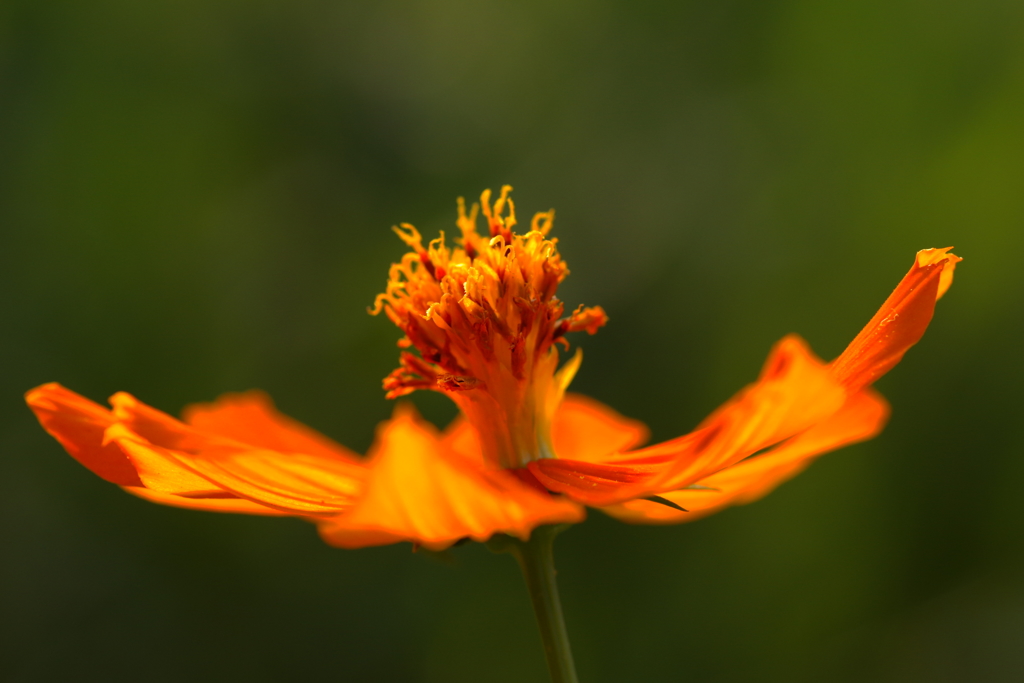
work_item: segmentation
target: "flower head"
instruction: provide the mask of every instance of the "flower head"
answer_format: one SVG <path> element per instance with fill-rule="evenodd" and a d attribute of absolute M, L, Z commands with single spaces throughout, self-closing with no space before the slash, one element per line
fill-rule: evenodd
<path fill-rule="evenodd" d="M 383 311 L 406 334 L 398 345 L 414 348 L 420 353 L 402 352 L 399 367 L 383 381 L 389 399 L 423 388 L 447 393 L 476 428 L 484 458 L 491 466 L 519 468 L 536 459 L 556 457 L 551 444 L 551 421 L 578 366 L 578 358 L 556 374 L 559 358 L 555 344 L 566 344 L 565 333 L 584 330 L 593 335 L 607 320 L 602 308 L 578 308 L 566 318 L 564 305 L 554 294 L 569 272 L 557 249 L 557 240 L 548 237 L 553 225 L 554 210 L 535 215 L 526 234 L 512 232 L 517 223 L 508 185 L 492 205 L 487 190 L 467 217 L 464 201 L 460 197 L 457 225 L 461 233 L 457 247 L 447 248 L 444 233 L 424 248 L 418 230 L 406 223 L 394 230 L 412 250 L 391 267 L 386 291 L 377 297 L 372 313 Z M 478 212 L 482 205 L 488 231 L 483 237 L 477 232 Z"/>
<path fill-rule="evenodd" d="M 225 395 L 215 402 L 188 407 L 180 421 L 121 392 L 112 396 L 109 410 L 53 383 L 31 390 L 25 397 L 42 424 L 83 466 L 136 495 L 163 504 L 214 511 L 297 516 L 316 522 L 325 541 L 345 548 L 409 541 L 441 549 L 465 537 L 482 541 L 499 532 L 525 539 L 538 524 L 581 522 L 588 505 L 630 522 L 667 523 L 687 521 L 730 505 L 753 501 L 805 468 L 817 455 L 878 434 L 888 416 L 888 404 L 870 388 L 925 332 L 937 300 L 949 288 L 958 258 L 947 249 L 925 249 L 873 319 L 837 359 L 826 365 L 796 336 L 785 337 L 771 352 L 760 377 L 686 435 L 643 449 L 647 428 L 593 400 L 565 393 L 582 360 L 579 351 L 559 368 L 559 346 L 568 349 L 567 333 L 594 332 L 608 320 L 602 308 L 577 308 L 568 315 L 555 290 L 569 273 L 550 234 L 555 212 L 537 213 L 525 234 L 516 233 L 515 211 L 507 185 L 492 203 L 489 190 L 468 212 L 460 199 L 455 245 L 448 247 L 444 234 L 425 245 L 417 229 L 406 223 L 394 230 L 411 250 L 391 267 L 385 292 L 378 296 L 371 313 L 384 312 L 403 332 L 399 367 L 383 381 L 390 399 L 424 388 L 446 394 L 459 406 L 462 415 L 443 433 L 421 419 L 410 406 L 399 404 L 392 419 L 382 424 L 365 459 L 278 412 L 262 392 Z M 487 232 L 477 232 L 481 211 Z"/>

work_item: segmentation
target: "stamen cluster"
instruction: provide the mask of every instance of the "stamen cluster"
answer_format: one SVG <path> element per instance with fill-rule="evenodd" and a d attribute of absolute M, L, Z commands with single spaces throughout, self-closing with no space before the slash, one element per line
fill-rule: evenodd
<path fill-rule="evenodd" d="M 464 201 L 459 198 L 457 225 L 461 233 L 454 247 L 447 247 L 444 234 L 423 246 L 420 232 L 406 223 L 393 229 L 412 250 L 391 267 L 386 291 L 377 297 L 372 313 L 383 311 L 405 334 L 398 346 L 420 352 L 402 351 L 400 365 L 382 383 L 390 399 L 422 388 L 447 393 L 478 429 L 488 461 L 503 467 L 518 467 L 536 458 L 551 457 L 549 421 L 575 369 L 575 364 L 556 378 L 558 355 L 555 345 L 561 343 L 567 348 L 566 333 L 585 330 L 593 335 L 608 319 L 600 307 L 578 309 L 564 317 L 564 304 L 555 295 L 558 286 L 570 272 L 557 250 L 557 239 L 547 237 L 554 221 L 554 210 L 535 214 L 525 235 L 512 232 L 517 223 L 509 186 L 504 186 L 492 206 L 489 189 L 467 215 Z M 489 232 L 484 236 L 476 231 L 481 207 Z"/>

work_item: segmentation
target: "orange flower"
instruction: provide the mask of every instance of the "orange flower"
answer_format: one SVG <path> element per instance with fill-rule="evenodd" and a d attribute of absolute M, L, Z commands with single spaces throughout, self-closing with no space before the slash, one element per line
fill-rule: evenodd
<path fill-rule="evenodd" d="M 559 346 L 569 349 L 568 332 L 595 332 L 608 320 L 602 308 L 577 308 L 567 316 L 555 290 L 569 272 L 550 233 L 555 212 L 536 214 L 526 234 L 517 234 L 514 208 L 507 185 L 493 204 L 488 190 L 468 214 L 460 199 L 456 246 L 447 247 L 444 234 L 424 246 L 416 228 L 406 224 L 394 229 L 411 250 L 391 268 L 386 291 L 378 296 L 372 313 L 384 312 L 404 333 L 399 367 L 383 381 L 389 398 L 423 388 L 446 394 L 459 406 L 462 415 L 443 433 L 421 419 L 409 405 L 399 404 L 392 419 L 382 424 L 366 459 L 278 412 L 261 392 L 225 395 L 215 402 L 187 407 L 181 422 L 121 392 L 110 398 L 111 411 L 53 383 L 29 391 L 26 399 L 44 427 L 77 460 L 102 478 L 152 502 L 203 510 L 303 517 L 315 522 L 327 543 L 348 548 L 409 541 L 439 550 L 467 537 L 482 542 L 498 532 L 525 539 L 537 525 L 580 522 L 588 505 L 630 522 L 669 523 L 688 521 L 730 505 L 752 502 L 806 467 L 817 455 L 877 435 L 888 416 L 888 405 L 871 387 L 924 334 L 938 298 L 949 288 L 958 258 L 947 249 L 925 249 L 878 313 L 836 361 L 826 365 L 796 336 L 785 337 L 772 351 L 759 378 L 685 436 L 642 449 L 647 427 L 591 399 L 565 393 L 582 360 L 579 351 L 559 368 Z M 477 233 L 479 208 L 486 219 L 486 234 Z"/>

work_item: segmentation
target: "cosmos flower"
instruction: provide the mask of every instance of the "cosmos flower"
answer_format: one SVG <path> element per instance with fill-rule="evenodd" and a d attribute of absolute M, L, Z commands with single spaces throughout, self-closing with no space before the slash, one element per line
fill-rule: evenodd
<path fill-rule="evenodd" d="M 536 526 L 583 521 L 586 505 L 632 523 L 677 523 L 759 498 L 806 467 L 821 454 L 877 435 L 888 416 L 887 402 L 869 386 L 892 367 L 925 332 L 937 300 L 949 288 L 958 258 L 945 248 L 919 251 L 909 272 L 872 320 L 835 361 L 824 363 L 796 335 L 784 338 L 772 349 L 760 377 L 684 436 L 643 448 L 647 427 L 590 398 L 565 393 L 583 359 L 579 350 L 560 366 L 560 349 L 569 350 L 568 334 L 585 331 L 593 335 L 608 319 L 600 307 L 566 310 L 555 292 L 569 272 L 550 233 L 555 212 L 538 213 L 520 235 L 507 185 L 493 202 L 488 190 L 468 213 L 460 199 L 455 244 L 449 247 L 444 234 L 425 245 L 418 231 L 408 223 L 394 229 L 410 250 L 391 267 L 385 292 L 378 296 L 372 313 L 384 313 L 403 333 L 399 366 L 383 382 L 389 399 L 423 389 L 443 393 L 456 403 L 461 415 L 443 432 L 421 419 L 408 404 L 399 403 L 392 418 L 379 426 L 374 443 L 365 458 L 279 412 L 261 391 L 226 395 L 212 403 L 188 406 L 180 421 L 121 392 L 112 396 L 109 410 L 53 382 L 29 391 L 26 399 L 43 426 L 79 462 L 104 479 L 148 501 L 185 508 L 250 514 L 299 516 L 315 522 L 326 543 L 351 548 L 407 541 L 440 550 L 463 539 L 486 540 L 498 532 L 525 540 Z"/>

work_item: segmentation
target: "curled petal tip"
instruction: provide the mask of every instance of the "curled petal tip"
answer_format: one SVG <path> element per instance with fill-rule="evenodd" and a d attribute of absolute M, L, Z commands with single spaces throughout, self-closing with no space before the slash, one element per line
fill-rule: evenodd
<path fill-rule="evenodd" d="M 918 252 L 913 265 L 875 315 L 838 358 L 831 363 L 832 372 L 851 392 L 872 384 L 899 362 L 906 351 L 921 339 L 933 316 L 936 301 L 946 292 L 952 283 L 955 266 L 962 259 L 951 252 L 952 247 L 937 249 L 926 249 Z"/>
<path fill-rule="evenodd" d="M 916 265 L 920 268 L 942 264 L 942 269 L 936 294 L 936 300 L 942 297 L 952 284 L 954 271 L 957 263 L 964 259 L 949 252 L 955 247 L 951 247 L 923 249 L 917 252 Z"/>
<path fill-rule="evenodd" d="M 71 456 L 94 473 L 107 481 L 123 486 L 141 486 L 142 483 L 136 470 L 122 450 L 105 439 L 106 430 L 117 420 L 111 411 L 56 383 L 48 383 L 28 391 L 24 397 L 44 429 L 60 443 Z"/>

